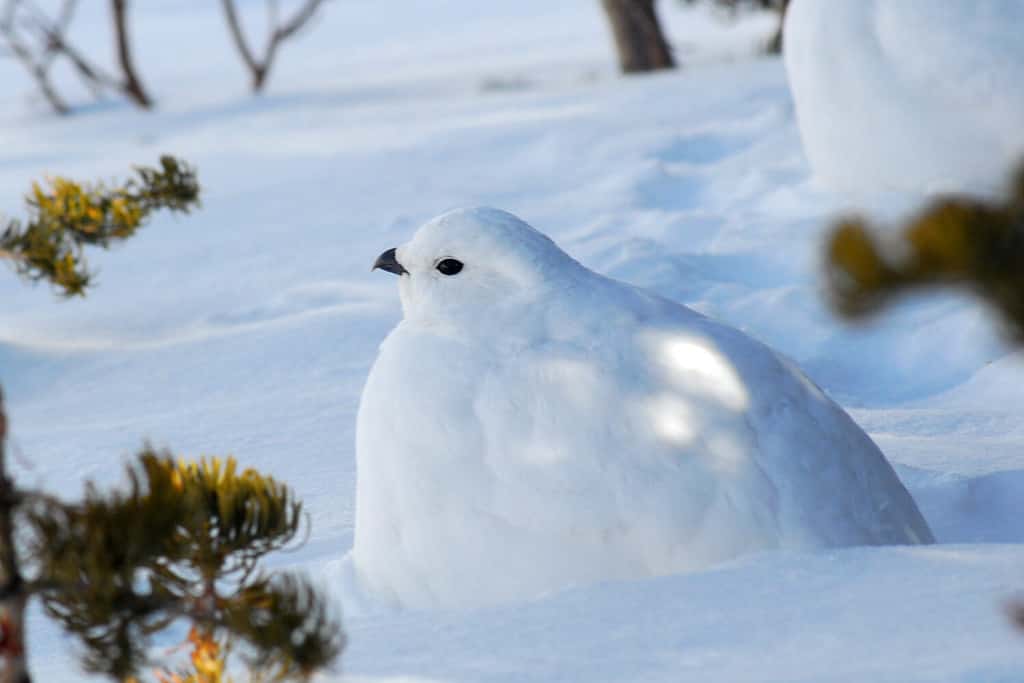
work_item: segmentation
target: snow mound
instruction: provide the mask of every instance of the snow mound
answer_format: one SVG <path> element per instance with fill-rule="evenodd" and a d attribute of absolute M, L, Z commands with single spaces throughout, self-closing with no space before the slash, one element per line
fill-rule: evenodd
<path fill-rule="evenodd" d="M 891 190 L 922 192 L 966 189 L 988 191 L 1000 188 L 1009 169 L 1024 156 L 1024 89 L 1024 43 L 1019 36 L 1024 21 L 1024 3 L 1014 0 L 902 0 L 794 0 L 786 18 L 785 62 L 805 151 L 817 177 L 833 189 L 858 193 Z"/>
<path fill-rule="evenodd" d="M 957 680 L 964 683 L 1007 683 L 1020 681 L 1024 655 L 1020 634 L 1011 627 L 1003 609 L 1019 588 L 1024 551 L 1020 546 L 963 545 L 907 548 L 857 548 L 807 554 L 777 552 L 750 557 L 711 571 L 639 581 L 581 587 L 529 603 L 497 607 L 470 613 L 402 612 L 383 618 L 350 621 L 346 673 L 383 678 L 412 673 L 438 680 L 493 682 L 518 681 L 716 681 L 732 683 L 919 683 Z"/>
<path fill-rule="evenodd" d="M 354 557 L 355 574 L 374 592 L 411 607 L 469 607 L 529 598 L 574 584 L 661 575 L 697 569 L 756 550 L 931 542 L 931 531 L 883 455 L 862 430 L 792 364 L 749 337 L 678 304 L 587 270 L 542 234 L 510 214 L 492 208 L 451 211 L 423 226 L 406 245 L 384 253 L 377 263 L 399 276 L 404 318 L 383 344 L 362 396 L 357 423 L 357 495 Z"/>

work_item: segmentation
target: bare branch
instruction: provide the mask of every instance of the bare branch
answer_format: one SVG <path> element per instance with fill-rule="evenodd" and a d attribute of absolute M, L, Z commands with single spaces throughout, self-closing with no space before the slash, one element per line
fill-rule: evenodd
<path fill-rule="evenodd" d="M 104 88 L 115 90 L 123 89 L 117 78 L 91 63 L 75 48 L 64 40 L 63 33 L 42 22 L 37 22 L 31 27 L 41 33 L 45 40 L 46 48 L 50 61 L 56 56 L 60 55 L 66 57 L 82 80 L 90 89 L 96 97 L 101 96 Z"/>
<path fill-rule="evenodd" d="M 266 45 L 261 57 L 256 56 L 245 35 L 234 0 L 222 0 L 222 6 L 232 39 L 242 59 L 250 73 L 253 92 L 260 92 L 264 86 L 277 54 L 280 44 L 291 38 L 306 25 L 323 4 L 324 0 L 305 0 L 292 17 L 283 23 L 279 23 L 279 7 L 276 0 L 267 0 L 268 21 L 270 26 Z"/>
<path fill-rule="evenodd" d="M 290 38 L 302 28 L 315 14 L 325 0 L 307 0 L 304 4 L 296 13 L 291 20 L 279 28 L 274 32 L 275 42 L 279 43 Z"/>
<path fill-rule="evenodd" d="M 255 73 L 260 70 L 260 65 L 257 61 L 250 48 L 243 32 L 234 2 L 231 0 L 222 0 L 222 5 L 232 37 L 238 50 L 250 72 Z"/>
<path fill-rule="evenodd" d="M 99 98 L 107 91 L 115 91 L 127 97 L 141 108 L 152 107 L 152 100 L 143 87 L 135 69 L 131 56 L 126 16 L 127 10 L 126 0 L 111 0 L 115 29 L 115 37 L 121 77 L 113 75 L 98 66 L 68 42 L 66 36 L 77 9 L 77 0 L 62 0 L 55 16 L 51 17 L 32 0 L 8 0 L 0 17 L 0 36 L 6 43 L 7 51 L 23 64 L 55 111 L 61 115 L 71 110 L 54 88 L 50 80 L 49 71 L 58 58 L 66 58 L 76 74 L 95 97 Z"/>
<path fill-rule="evenodd" d="M 61 36 L 65 35 L 69 27 L 77 5 L 77 0 L 64 0 L 57 17 L 54 21 L 53 25 L 47 33 L 47 43 L 44 58 L 47 62 L 47 64 L 60 54 L 62 50 L 66 51 L 68 47 L 63 44 L 63 41 L 57 42 L 53 41 L 52 36 Z M 37 24 L 41 27 L 45 27 L 45 21 L 42 19 L 37 19 Z"/>
<path fill-rule="evenodd" d="M 118 57 L 123 77 L 121 84 L 121 91 L 139 106 L 145 109 L 152 108 L 153 102 L 143 86 L 135 68 L 128 37 L 127 16 L 127 7 L 126 0 L 111 0 L 111 6 L 113 14 Z"/>
<path fill-rule="evenodd" d="M 0 20 L 0 35 L 6 40 L 9 53 L 21 62 L 25 68 L 36 82 L 40 90 L 56 113 L 65 114 L 69 111 L 69 107 L 57 93 L 49 78 L 49 68 L 52 62 L 52 58 L 45 49 L 41 56 L 37 55 L 21 38 L 15 26 L 16 12 L 21 4 L 19 0 L 11 0 L 6 7 L 5 12 Z"/>

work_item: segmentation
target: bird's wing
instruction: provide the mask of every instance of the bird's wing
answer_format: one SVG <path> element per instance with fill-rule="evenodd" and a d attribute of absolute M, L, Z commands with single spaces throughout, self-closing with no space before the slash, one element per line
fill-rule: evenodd
<path fill-rule="evenodd" d="M 838 545 L 930 541 L 930 534 L 913 501 L 878 448 L 862 430 L 791 362 L 739 331 L 705 318 L 681 314 L 677 323 L 652 328 L 654 357 L 659 361 L 658 393 L 679 402 L 678 439 L 685 448 L 690 440 L 696 441 L 713 464 L 720 484 L 732 488 L 752 513 L 771 518 L 780 543 L 789 546 Z M 652 414 L 654 426 L 662 422 L 671 441 L 672 414 Z"/>

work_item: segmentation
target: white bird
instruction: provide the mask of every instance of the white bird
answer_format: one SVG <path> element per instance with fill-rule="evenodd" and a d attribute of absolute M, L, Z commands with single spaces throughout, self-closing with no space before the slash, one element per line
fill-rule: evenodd
<path fill-rule="evenodd" d="M 808 549 L 865 544 L 913 544 L 933 541 L 927 523 L 879 449 L 851 418 L 787 360 L 741 332 L 656 295 L 590 271 L 515 216 L 492 208 L 453 210 L 423 225 L 406 245 L 384 252 L 374 266 L 398 274 L 404 318 L 382 344 L 362 395 L 357 422 L 357 496 L 353 564 L 357 580 L 379 598 L 414 608 L 462 608 L 530 598 L 575 584 L 667 574 L 696 569 L 752 551 L 777 548 Z"/>
<path fill-rule="evenodd" d="M 844 191 L 906 190 L 919 192 L 1001 189 L 1012 167 L 1024 157 L 1024 39 L 1024 1 L 1010 0 L 793 0 L 788 8 L 785 29 L 785 62 L 805 150 L 816 175 L 829 186 Z"/>

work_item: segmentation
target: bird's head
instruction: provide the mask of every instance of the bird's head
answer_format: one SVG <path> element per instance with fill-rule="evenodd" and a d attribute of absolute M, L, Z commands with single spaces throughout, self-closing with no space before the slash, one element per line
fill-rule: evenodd
<path fill-rule="evenodd" d="M 373 266 L 395 274 L 400 277 L 400 291 L 404 315 L 407 320 L 439 324 L 478 325 L 499 320 L 502 313 L 525 306 L 570 276 L 581 267 L 547 237 L 510 213 L 490 208 L 471 208 L 450 211 L 424 224 L 405 245 L 384 251 Z"/>

